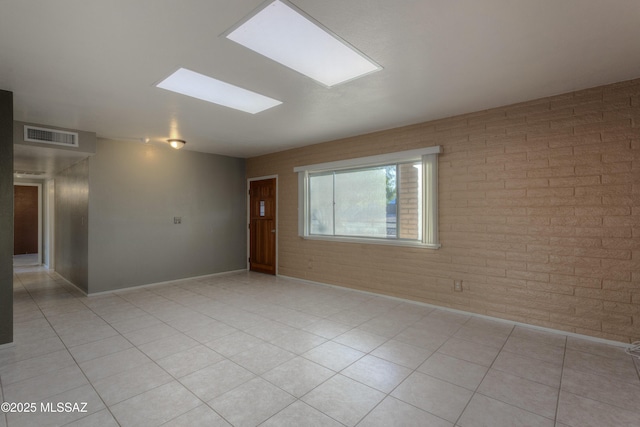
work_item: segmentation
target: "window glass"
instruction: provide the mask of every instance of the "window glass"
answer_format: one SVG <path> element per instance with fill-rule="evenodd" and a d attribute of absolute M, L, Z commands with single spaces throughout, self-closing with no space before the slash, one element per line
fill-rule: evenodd
<path fill-rule="evenodd" d="M 331 235 L 336 236 L 418 240 L 422 240 L 422 165 L 420 161 L 358 169 L 309 174 L 309 235 Z"/>
<path fill-rule="evenodd" d="M 312 165 L 294 167 L 294 172 L 298 173 L 298 236 L 309 239 L 405 246 L 418 246 L 436 249 L 440 247 L 438 240 L 438 155 L 442 150 L 438 145 L 419 149 L 358 158 L 340 160 Z"/>
<path fill-rule="evenodd" d="M 386 178 L 385 167 L 374 168 L 354 171 L 342 171 L 335 173 L 335 235 L 342 236 L 357 236 L 387 238 L 387 227 L 386 208 L 387 204 L 386 193 Z"/>
<path fill-rule="evenodd" d="M 309 180 L 309 233 L 317 235 L 333 235 L 333 173 L 328 174 L 318 174 L 310 175 Z"/>

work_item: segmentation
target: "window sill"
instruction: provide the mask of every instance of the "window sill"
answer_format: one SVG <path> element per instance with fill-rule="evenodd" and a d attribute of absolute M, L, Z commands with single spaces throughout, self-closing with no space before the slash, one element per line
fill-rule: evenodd
<path fill-rule="evenodd" d="M 410 247 L 432 249 L 438 249 L 442 246 L 439 244 L 430 244 L 413 241 L 399 240 L 390 240 L 371 238 L 345 237 L 326 236 L 315 235 L 311 236 L 299 236 L 306 240 L 313 240 L 337 242 L 350 243 L 370 244 L 392 246 Z"/>

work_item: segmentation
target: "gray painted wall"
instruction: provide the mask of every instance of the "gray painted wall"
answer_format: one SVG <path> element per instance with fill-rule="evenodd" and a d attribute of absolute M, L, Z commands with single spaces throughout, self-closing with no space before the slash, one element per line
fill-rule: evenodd
<path fill-rule="evenodd" d="M 55 243 L 55 268 L 56 272 L 88 293 L 88 242 L 89 163 L 86 159 L 55 175 L 55 232 L 56 236 Z"/>
<path fill-rule="evenodd" d="M 245 160 L 241 159 L 127 142 L 98 139 L 97 155 L 89 159 L 90 188 L 89 201 L 90 234 L 89 239 L 89 292 L 91 293 L 246 268 L 246 197 Z M 182 218 L 182 224 L 176 225 L 172 219 L 177 216 Z"/>
<path fill-rule="evenodd" d="M 0 345 L 13 342 L 13 227 L 13 134 L 13 96 L 12 92 L 0 90 Z"/>

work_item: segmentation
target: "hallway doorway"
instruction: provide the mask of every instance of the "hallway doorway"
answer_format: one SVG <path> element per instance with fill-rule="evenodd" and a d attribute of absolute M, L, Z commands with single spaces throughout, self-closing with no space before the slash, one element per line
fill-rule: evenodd
<path fill-rule="evenodd" d="M 14 265 L 40 265 L 42 262 L 42 189 L 42 184 L 19 183 L 14 184 Z"/>

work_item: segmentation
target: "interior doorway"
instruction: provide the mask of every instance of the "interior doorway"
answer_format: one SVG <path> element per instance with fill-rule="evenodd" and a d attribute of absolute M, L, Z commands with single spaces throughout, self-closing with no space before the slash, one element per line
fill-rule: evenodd
<path fill-rule="evenodd" d="M 42 264 L 42 185 L 38 183 L 14 183 L 14 265 L 18 266 L 33 265 L 38 265 Z"/>
<path fill-rule="evenodd" d="M 249 179 L 249 201 L 248 205 L 249 229 L 249 270 L 276 275 L 277 269 L 277 177 Z"/>

